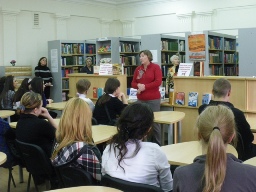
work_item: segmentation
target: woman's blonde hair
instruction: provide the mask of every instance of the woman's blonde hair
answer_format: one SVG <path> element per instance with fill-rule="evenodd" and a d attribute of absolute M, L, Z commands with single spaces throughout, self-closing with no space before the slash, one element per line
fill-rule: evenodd
<path fill-rule="evenodd" d="M 211 191 L 217 192 L 221 191 L 221 188 L 225 178 L 226 172 L 227 161 L 226 148 L 226 144 L 228 144 L 232 138 L 236 133 L 235 122 L 233 112 L 228 108 L 222 105 L 216 106 L 208 106 L 198 117 L 196 125 L 198 129 L 199 138 L 203 140 L 208 146 L 207 150 L 205 167 L 204 176 L 203 180 L 205 181 L 205 185 L 203 191 L 206 192 L 213 192 Z"/>
<path fill-rule="evenodd" d="M 75 97 L 75 98 L 70 99 L 67 103 L 63 111 L 58 128 L 56 132 L 56 141 L 59 145 L 58 146 L 54 151 L 52 157 L 52 159 L 54 159 L 62 148 L 76 142 L 80 141 L 85 142 L 89 144 L 93 144 L 92 133 L 91 127 L 92 113 L 90 108 L 88 104 L 83 100 L 79 98 Z"/>
<path fill-rule="evenodd" d="M 28 113 L 29 113 L 35 109 L 35 108 L 39 108 L 40 107 L 42 102 L 42 98 L 41 95 L 32 91 L 30 92 L 26 92 L 22 97 L 20 103 L 20 105 L 17 109 L 17 114 Z"/>

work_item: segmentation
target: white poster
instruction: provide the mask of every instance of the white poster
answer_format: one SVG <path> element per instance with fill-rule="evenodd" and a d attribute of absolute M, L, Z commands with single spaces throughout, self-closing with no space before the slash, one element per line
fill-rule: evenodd
<path fill-rule="evenodd" d="M 58 70 L 58 50 L 56 49 L 51 49 L 51 72 L 56 72 L 57 74 Z"/>
<path fill-rule="evenodd" d="M 193 63 L 180 63 L 177 76 L 190 76 L 192 71 Z"/>
<path fill-rule="evenodd" d="M 153 58 L 152 62 L 155 63 L 159 62 L 158 61 L 157 56 L 157 50 L 150 50 L 152 54 Z"/>
<path fill-rule="evenodd" d="M 113 73 L 113 69 L 112 64 L 108 64 L 102 63 L 100 64 L 99 75 L 112 75 Z"/>

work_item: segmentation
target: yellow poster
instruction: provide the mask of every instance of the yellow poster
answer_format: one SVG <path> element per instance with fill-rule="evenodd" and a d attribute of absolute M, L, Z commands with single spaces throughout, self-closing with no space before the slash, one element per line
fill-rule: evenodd
<path fill-rule="evenodd" d="M 189 59 L 192 60 L 205 60 L 205 34 L 198 34 L 194 35 L 190 35 L 188 36 L 189 52 Z"/>

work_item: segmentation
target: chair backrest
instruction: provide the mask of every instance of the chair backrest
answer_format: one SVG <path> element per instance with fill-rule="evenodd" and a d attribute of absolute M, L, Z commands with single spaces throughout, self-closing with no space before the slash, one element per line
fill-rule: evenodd
<path fill-rule="evenodd" d="M 96 183 L 94 179 L 91 174 L 80 167 L 71 167 L 66 165 L 62 166 L 64 165 L 60 166 L 55 166 L 55 171 L 59 181 L 60 181 L 61 187 L 65 187 L 65 188 L 69 187 L 84 186 L 91 185 L 95 185 Z"/>
<path fill-rule="evenodd" d="M 36 145 L 23 142 L 20 141 L 16 139 L 16 141 L 17 149 L 26 167 L 27 171 L 33 175 L 39 175 L 44 174 L 50 176 L 54 171 L 50 160 L 47 156 L 45 152 L 40 147 Z"/>
<path fill-rule="evenodd" d="M 66 188 L 67 187 L 72 187 L 81 186 L 92 185 L 96 184 L 96 181 L 91 174 L 78 165 L 75 166 L 75 163 L 80 156 L 88 149 L 92 149 L 97 156 L 97 151 L 95 147 L 96 146 L 88 145 L 84 145 L 82 149 L 80 149 L 79 153 L 72 159 L 64 164 L 58 165 L 53 165 L 58 178 L 61 183 L 61 186 Z"/>
<path fill-rule="evenodd" d="M 106 174 L 107 175 L 102 176 L 101 183 L 104 186 L 115 188 L 121 190 L 125 192 L 132 192 L 136 191 L 143 192 L 163 192 L 163 190 L 161 188 L 151 185 L 144 184 L 127 181 L 112 177 Z"/>
<path fill-rule="evenodd" d="M 92 125 L 98 125 L 98 124 L 97 120 L 93 117 L 92 118 Z"/>

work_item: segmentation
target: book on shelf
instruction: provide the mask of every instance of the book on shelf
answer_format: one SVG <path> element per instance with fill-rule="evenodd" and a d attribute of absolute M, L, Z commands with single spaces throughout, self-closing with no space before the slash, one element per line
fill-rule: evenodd
<path fill-rule="evenodd" d="M 97 98 L 98 98 L 102 96 L 104 92 L 104 88 L 97 88 Z"/>
<path fill-rule="evenodd" d="M 94 74 L 99 75 L 100 66 L 95 66 L 97 65 L 93 66 L 94 72 Z"/>
<path fill-rule="evenodd" d="M 212 95 L 213 94 L 208 93 L 204 93 L 202 96 L 202 104 L 207 104 L 208 105 L 211 99 Z"/>
<path fill-rule="evenodd" d="M 193 63 L 194 71 L 194 76 L 200 76 L 200 77 L 204 76 L 204 62 L 196 61 Z"/>
<path fill-rule="evenodd" d="M 93 87 L 93 98 L 98 98 L 97 91 L 98 93 L 98 88 L 97 87 Z"/>
<path fill-rule="evenodd" d="M 186 104 L 185 103 L 185 93 L 183 92 L 176 92 L 175 97 L 175 104 L 182 105 Z"/>
<path fill-rule="evenodd" d="M 67 92 L 62 92 L 62 101 L 66 101 L 67 100 L 66 93 Z"/>
<path fill-rule="evenodd" d="M 131 88 L 128 89 L 130 90 L 126 89 L 129 90 L 126 92 L 129 92 L 128 97 L 129 95 L 129 100 L 137 100 L 137 89 Z"/>
<path fill-rule="evenodd" d="M 164 100 L 165 98 L 165 87 L 159 87 L 159 91 L 161 96 L 161 100 Z"/>
<path fill-rule="evenodd" d="M 188 99 L 188 106 L 195 107 L 199 106 L 198 105 L 198 92 L 189 92 Z"/>

